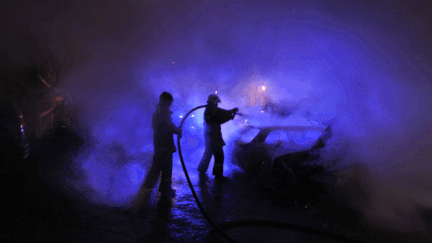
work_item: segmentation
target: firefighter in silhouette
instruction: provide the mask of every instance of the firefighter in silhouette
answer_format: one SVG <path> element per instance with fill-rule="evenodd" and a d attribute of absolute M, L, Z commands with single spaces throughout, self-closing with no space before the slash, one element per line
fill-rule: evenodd
<path fill-rule="evenodd" d="M 173 134 L 176 134 L 181 137 L 182 133 L 180 127 L 175 126 L 171 117 L 172 111 L 169 109 L 173 101 L 173 98 L 171 94 L 167 92 L 163 92 L 159 98 L 159 103 L 157 106 L 152 118 L 152 126 L 154 133 L 153 138 L 154 148 L 153 163 L 142 185 L 141 186 L 132 206 L 132 212 L 136 213 L 146 202 L 150 197 L 151 193 L 159 178 L 160 174 L 162 174 L 159 190 L 161 193 L 161 199 L 166 199 L 173 195 L 174 191 L 171 187 L 172 179 L 173 153 L 177 151 L 174 142 Z"/>
<path fill-rule="evenodd" d="M 233 119 L 238 111 L 238 107 L 230 110 L 225 110 L 218 107 L 218 103 L 222 102 L 216 94 L 210 94 L 207 101 L 208 104 L 205 110 L 204 115 L 204 126 L 205 146 L 206 148 L 204 154 L 200 163 L 198 167 L 198 171 L 202 174 L 206 173 L 212 156 L 214 156 L 214 165 L 212 174 L 214 175 L 216 180 L 223 179 L 227 179 L 223 175 L 223 170 L 224 156 L 223 147 L 225 143 L 222 137 L 221 128 L 221 124 Z"/>

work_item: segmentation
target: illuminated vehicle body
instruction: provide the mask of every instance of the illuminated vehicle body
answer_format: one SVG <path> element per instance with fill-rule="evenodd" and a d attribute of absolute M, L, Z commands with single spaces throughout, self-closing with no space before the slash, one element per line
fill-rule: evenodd
<path fill-rule="evenodd" d="M 319 149 L 324 147 L 327 140 L 332 136 L 332 132 L 330 126 L 326 128 L 314 126 L 271 126 L 257 127 L 249 126 L 239 133 L 244 136 L 256 134 L 250 142 L 246 142 L 239 140 L 235 141 L 232 151 L 232 155 L 231 162 L 242 170 L 245 177 L 255 177 L 261 175 L 269 175 L 274 169 L 274 161 L 286 160 L 288 157 L 290 161 L 301 162 L 316 159 L 319 155 Z M 293 134 L 300 135 L 301 139 L 307 142 L 301 144 L 296 142 Z M 279 166 L 278 162 L 275 167 Z M 318 138 L 314 140 L 317 136 Z"/>
<path fill-rule="evenodd" d="M 239 175 L 249 182 L 258 180 L 260 187 L 279 196 L 283 195 L 287 199 L 296 203 L 305 204 L 315 203 L 319 201 L 320 196 L 326 193 L 333 187 L 334 181 L 334 177 L 331 173 L 327 172 L 324 166 L 316 163 L 320 158 L 320 149 L 325 147 L 327 140 L 332 137 L 332 131 L 330 125 L 326 128 L 305 126 L 272 126 L 274 127 L 247 128 L 244 132 L 246 135 L 248 129 L 259 130 L 250 142 L 246 143 L 239 141 L 235 142 L 235 147 L 233 150 L 231 162 L 239 167 L 244 172 Z M 300 144 L 294 141 L 293 134 L 310 134 L 309 139 L 301 136 L 296 136 L 307 142 Z"/>
<path fill-rule="evenodd" d="M 30 150 L 29 142 L 26 133 L 26 129 L 22 111 L 18 107 L 18 106 L 10 102 L 4 100 L 0 100 L 0 160 L 1 165 L 0 169 L 2 174 L 15 174 L 24 172 L 26 166 L 25 163 L 25 159 L 29 156 Z"/>

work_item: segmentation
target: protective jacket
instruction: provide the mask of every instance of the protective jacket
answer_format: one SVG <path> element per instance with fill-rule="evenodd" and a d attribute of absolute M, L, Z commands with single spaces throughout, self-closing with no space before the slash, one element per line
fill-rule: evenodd
<path fill-rule="evenodd" d="M 173 134 L 180 134 L 180 129 L 173 124 L 171 116 L 172 112 L 169 109 L 169 105 L 161 101 L 156 108 L 156 110 L 152 118 L 152 127 L 154 132 L 153 137 L 154 148 L 155 152 L 176 152 L 176 148 L 174 142 Z"/>
<path fill-rule="evenodd" d="M 215 146 L 224 146 L 225 143 L 222 137 L 221 129 L 220 125 L 234 118 L 235 114 L 230 110 L 226 110 L 216 107 L 207 106 L 204 113 L 204 132 L 206 144 L 208 146 L 214 147 Z"/>

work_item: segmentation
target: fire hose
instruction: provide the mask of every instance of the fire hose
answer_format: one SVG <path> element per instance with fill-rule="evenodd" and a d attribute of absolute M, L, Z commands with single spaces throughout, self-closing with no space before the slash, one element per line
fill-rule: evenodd
<path fill-rule="evenodd" d="M 204 217 L 213 228 L 210 230 L 209 235 L 214 231 L 218 233 L 231 243 L 238 243 L 221 229 L 230 227 L 251 226 L 256 226 L 258 225 L 283 229 L 292 230 L 308 233 L 346 242 L 359 243 L 361 242 L 349 238 L 331 233 L 326 232 L 312 228 L 288 223 L 266 220 L 259 220 L 253 219 L 243 220 L 229 221 L 218 225 L 213 222 L 203 207 L 196 193 L 188 174 L 182 154 L 180 141 L 181 137 L 177 135 L 177 141 L 178 151 L 182 167 L 189 186 L 196 203 Z M 180 129 L 182 129 L 184 123 L 187 117 L 193 112 L 198 109 L 207 107 L 207 105 L 201 105 L 203 106 L 198 106 L 192 109 L 185 115 L 180 124 Z"/>

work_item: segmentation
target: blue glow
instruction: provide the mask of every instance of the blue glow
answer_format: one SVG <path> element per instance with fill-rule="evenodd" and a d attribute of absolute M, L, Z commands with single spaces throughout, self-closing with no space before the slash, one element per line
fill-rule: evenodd
<path fill-rule="evenodd" d="M 133 5 L 121 4 L 123 11 L 134 13 L 118 22 L 113 20 L 122 15 L 114 3 L 103 8 L 105 18 L 83 27 L 74 24 L 70 30 L 71 18 L 88 20 L 79 7 L 50 24 L 43 25 L 51 30 L 42 33 L 53 33 L 64 29 L 63 33 L 52 37 L 57 40 L 58 49 L 67 52 L 64 58 L 74 65 L 64 69 L 62 84 L 75 102 L 81 105 L 81 120 L 89 130 L 95 142 L 93 155 L 78 160 L 77 164 L 82 165 L 87 174 L 86 181 L 96 192 L 93 199 L 99 203 L 122 204 L 135 192 L 151 161 L 152 145 L 151 117 L 161 92 L 170 91 L 175 99 L 172 107 L 174 123 L 178 125 L 186 112 L 197 106 L 206 104 L 207 96 L 217 92 L 222 101 L 221 107 L 227 109 L 238 107 L 243 115 L 221 126 L 225 143 L 225 172 L 236 169 L 229 163 L 229 153 L 234 141 L 251 139 L 249 134 L 238 134 L 245 125 L 266 126 L 305 126 L 333 124 L 334 136 L 323 151 L 328 162 L 337 159 L 340 167 L 361 163 L 367 167 L 371 175 L 365 175 L 373 200 L 365 210 L 366 218 L 378 218 L 377 226 L 407 221 L 396 213 L 417 209 L 419 205 L 430 208 L 430 202 L 417 196 L 430 194 L 431 182 L 430 154 L 431 134 L 431 55 L 430 14 L 419 8 L 430 9 L 419 3 L 401 3 L 392 1 L 358 1 L 351 3 L 339 1 L 211 1 L 193 6 L 170 3 L 163 7 L 177 11 L 157 11 L 159 1 L 149 4 L 135 0 Z M 195 170 L 203 153 L 203 110 L 199 110 L 186 120 L 182 142 L 183 153 L 189 169 Z M 109 166 L 106 161 L 96 159 L 99 148 L 117 141 L 123 146 L 129 157 L 123 165 L 115 167 Z M 269 137 L 269 143 L 280 139 L 306 146 L 319 135 L 315 132 L 293 132 L 288 135 Z M 182 175 L 176 153 L 174 157 L 174 178 Z M 64 48 L 64 43 L 70 43 L 73 48 Z M 7 21 L 8 25 L 25 21 Z"/>
<path fill-rule="evenodd" d="M 133 184 L 136 185 L 140 185 L 145 175 L 145 171 L 140 165 L 139 167 L 139 162 L 132 162 L 128 168 L 128 173 Z"/>
<path fill-rule="evenodd" d="M 144 176 L 146 172 L 142 161 L 129 161 L 124 166 L 116 167 L 107 159 L 100 158 L 99 159 L 95 152 L 89 159 L 83 161 L 82 167 L 86 172 L 88 176 L 87 181 L 95 193 L 91 199 L 93 202 L 111 205 L 115 206 L 130 203 L 141 184 L 144 179 Z"/>
<path fill-rule="evenodd" d="M 115 127 L 109 126 L 105 128 L 105 135 L 109 137 L 114 137 L 116 136 L 118 131 Z"/>

